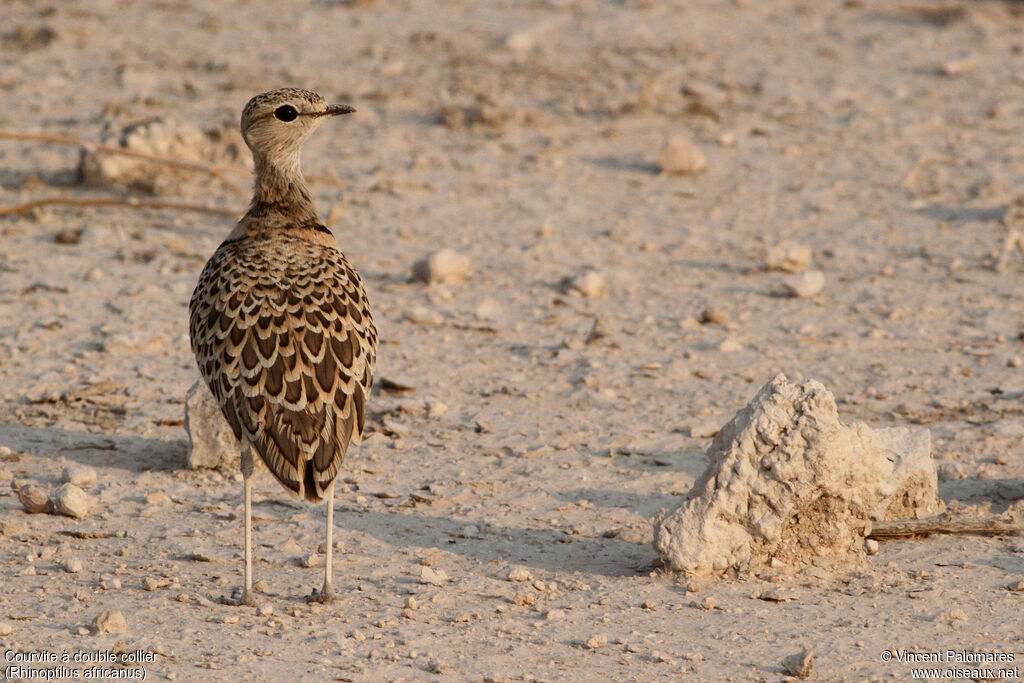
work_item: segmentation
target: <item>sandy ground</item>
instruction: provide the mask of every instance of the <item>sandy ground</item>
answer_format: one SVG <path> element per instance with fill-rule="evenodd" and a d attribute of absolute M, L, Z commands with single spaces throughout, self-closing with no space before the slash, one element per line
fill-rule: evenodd
<path fill-rule="evenodd" d="M 235 130 L 239 109 L 253 93 L 283 85 L 307 87 L 359 108 L 358 115 L 326 125 L 305 147 L 306 172 L 334 175 L 346 186 L 316 184 L 317 203 L 367 284 L 382 341 L 378 374 L 414 390 L 374 393 L 370 438 L 350 454 L 336 505 L 336 604 L 311 608 L 302 598 L 320 582 L 322 568 L 301 566 L 323 539 L 323 510 L 292 501 L 268 476 L 256 484 L 256 572 L 263 611 L 218 604 L 241 581 L 240 475 L 184 469 L 183 395 L 197 375 L 187 341 L 187 302 L 200 270 L 233 221 L 196 212 L 56 207 L 0 219 L 0 441 L 0 477 L 55 487 L 65 463 L 87 463 L 99 472 L 86 519 L 25 514 L 5 480 L 0 498 L 0 625 L 4 652 L 144 651 L 147 678 L 186 680 L 780 680 L 783 656 L 812 646 L 817 680 L 907 680 L 911 664 L 882 661 L 884 651 L 986 650 L 1024 658 L 1024 592 L 1006 589 L 1024 578 L 1024 539 L 943 537 L 884 543 L 870 565 L 837 575 L 811 571 L 776 584 L 757 577 L 689 586 L 660 569 L 650 544 L 652 516 L 674 507 L 703 469 L 706 426 L 723 424 L 776 372 L 822 380 L 839 398 L 841 418 L 877 426 L 926 425 L 931 429 L 945 503 L 1003 509 L 1024 495 L 1024 310 L 1020 253 L 995 272 L 1006 229 L 1000 221 L 1024 185 L 1024 5 L 997 2 L 542 0 L 480 2 L 228 2 L 108 0 L 68 4 L 7 0 L 0 9 L 0 127 L 99 138 L 105 122 L 165 117 L 220 131 L 219 160 L 246 164 Z M 100 198 L 117 190 L 79 185 L 76 148 L 0 140 L 0 200 L 5 204 L 56 194 Z M 785 297 L 781 274 L 763 268 L 765 249 L 782 239 L 808 244 L 828 282 L 813 298 Z M 428 287 L 407 281 L 411 262 L 443 246 L 467 255 L 473 272 L 463 284 Z M 215 179 L 194 174 L 163 197 L 243 211 L 247 197 Z M 666 139 L 688 137 L 707 155 L 707 170 L 691 177 L 659 173 L 655 162 Z M 589 268 L 606 279 L 607 295 L 591 299 L 564 292 L 560 282 Z M 106 609 L 124 613 L 126 633 L 93 635 L 89 624 Z M 722 313 L 725 323 L 698 323 L 707 306 Z"/>

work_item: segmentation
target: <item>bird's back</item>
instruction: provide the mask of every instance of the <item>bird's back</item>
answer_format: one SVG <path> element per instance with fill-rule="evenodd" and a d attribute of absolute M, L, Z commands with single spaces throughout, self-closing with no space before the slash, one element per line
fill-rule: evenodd
<path fill-rule="evenodd" d="M 236 229 L 206 264 L 190 302 L 190 338 L 199 368 L 238 439 L 252 446 L 283 485 L 309 501 L 319 501 L 337 474 L 349 444 L 361 441 L 376 352 L 377 336 L 360 278 L 322 225 L 294 229 Z"/>

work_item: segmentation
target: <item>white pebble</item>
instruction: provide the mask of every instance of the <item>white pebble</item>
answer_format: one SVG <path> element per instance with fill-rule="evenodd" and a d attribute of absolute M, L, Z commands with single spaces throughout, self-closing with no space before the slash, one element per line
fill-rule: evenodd
<path fill-rule="evenodd" d="M 8 623 L 0 623 L 0 637 L 7 637 L 13 633 L 13 627 Z"/>
<path fill-rule="evenodd" d="M 424 306 L 418 306 L 409 310 L 404 313 L 404 318 L 410 322 L 417 324 L 432 325 L 436 325 L 441 324 L 444 320 L 443 316 L 436 311 Z"/>
<path fill-rule="evenodd" d="M 585 644 L 587 649 L 597 649 L 606 646 L 608 643 L 608 637 L 603 634 L 597 634 L 588 639 Z"/>
<path fill-rule="evenodd" d="M 511 569 L 507 577 L 510 582 L 524 582 L 532 580 L 532 575 L 530 571 L 521 567 L 518 567 Z"/>
<path fill-rule="evenodd" d="M 114 634 L 127 632 L 127 624 L 124 615 L 118 610 L 109 610 L 104 612 L 95 618 L 92 623 L 93 632 L 97 634 L 108 633 Z"/>
<path fill-rule="evenodd" d="M 431 567 L 423 566 L 420 573 L 420 579 L 421 583 L 435 585 L 443 585 L 448 582 L 449 578 L 446 572 L 442 569 L 432 569 Z"/>
<path fill-rule="evenodd" d="M 75 518 L 84 518 L 88 513 L 90 502 L 88 497 L 83 490 L 73 484 L 67 483 L 61 486 L 57 491 L 54 498 L 55 505 L 58 512 L 64 515 Z"/>
<path fill-rule="evenodd" d="M 871 539 L 865 539 L 865 550 L 868 555 L 874 555 L 878 553 L 879 549 L 879 544 L 877 540 Z"/>
<path fill-rule="evenodd" d="M 455 283 L 463 282 L 469 271 L 469 261 L 467 257 L 450 249 L 443 249 L 427 256 L 415 262 L 412 267 L 412 280 L 428 283 L 438 283 L 442 282 Z"/>
<path fill-rule="evenodd" d="M 804 272 L 787 276 L 783 278 L 783 284 L 789 294 L 796 297 L 805 298 L 813 297 L 822 291 L 825 286 L 825 276 L 823 272 L 819 270 L 809 270 Z"/>
<path fill-rule="evenodd" d="M 677 174 L 692 174 L 700 172 L 706 168 L 706 159 L 701 150 L 688 140 L 681 138 L 674 138 L 668 142 L 661 152 L 657 162 L 662 172 Z"/>
<path fill-rule="evenodd" d="M 768 249 L 765 258 L 765 265 L 768 270 L 775 270 L 793 273 L 803 271 L 809 268 L 812 260 L 812 252 L 810 246 L 805 244 L 789 242 L 781 242 Z"/>
<path fill-rule="evenodd" d="M 66 466 L 63 471 L 61 477 L 61 482 L 70 483 L 79 486 L 84 486 L 92 484 L 97 481 L 97 473 L 93 467 L 76 463 L 73 463 Z"/>
<path fill-rule="evenodd" d="M 72 558 L 67 560 L 63 565 L 64 570 L 69 573 L 78 573 L 82 572 L 84 568 L 83 564 L 81 560 L 76 558 Z"/>
<path fill-rule="evenodd" d="M 593 271 L 586 271 L 564 281 L 564 288 L 567 292 L 576 293 L 582 296 L 590 298 L 595 298 L 603 296 L 606 292 L 607 286 L 605 279 L 601 274 Z"/>

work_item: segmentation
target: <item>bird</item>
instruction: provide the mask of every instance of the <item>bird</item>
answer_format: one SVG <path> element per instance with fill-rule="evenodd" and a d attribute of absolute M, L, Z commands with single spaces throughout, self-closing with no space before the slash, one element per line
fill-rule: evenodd
<path fill-rule="evenodd" d="M 323 587 L 310 593 L 310 601 L 332 601 L 332 545 L 334 485 L 348 447 L 362 440 L 376 357 L 377 333 L 360 276 L 340 250 L 333 234 L 320 218 L 300 168 L 300 153 L 304 142 L 326 119 L 355 112 L 352 106 L 330 104 L 318 93 L 296 88 L 281 88 L 253 96 L 242 110 L 241 134 L 253 157 L 255 170 L 254 194 L 247 211 L 203 268 L 189 304 L 190 342 L 199 370 L 240 444 L 244 495 L 244 587 L 225 602 L 255 606 L 252 573 L 252 481 L 256 454 L 285 489 L 311 503 L 326 501 L 326 556 Z"/>

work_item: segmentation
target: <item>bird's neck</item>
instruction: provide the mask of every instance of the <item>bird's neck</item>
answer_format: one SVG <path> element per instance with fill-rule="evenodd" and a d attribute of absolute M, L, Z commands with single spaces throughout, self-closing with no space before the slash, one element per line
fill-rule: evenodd
<path fill-rule="evenodd" d="M 256 180 L 253 198 L 246 217 L 259 218 L 274 215 L 288 218 L 290 222 L 301 224 L 312 221 L 320 221 L 313 203 L 312 195 L 301 172 L 298 155 L 270 159 L 260 154 L 254 154 Z"/>

